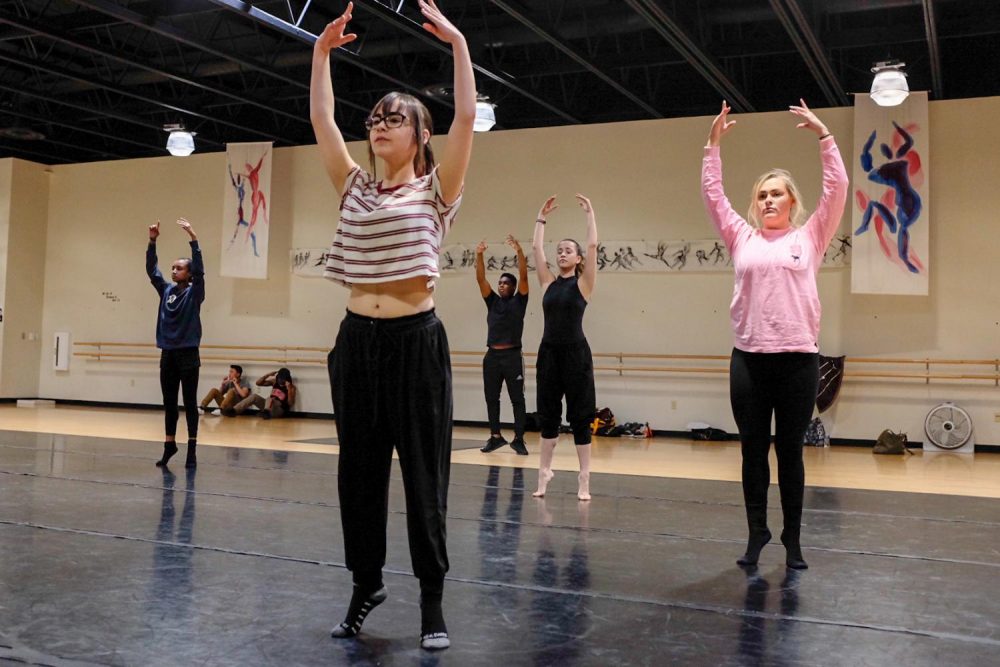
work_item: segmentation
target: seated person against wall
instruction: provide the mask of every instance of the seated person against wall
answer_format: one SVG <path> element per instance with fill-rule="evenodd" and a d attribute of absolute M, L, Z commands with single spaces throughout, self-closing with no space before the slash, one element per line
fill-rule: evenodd
<path fill-rule="evenodd" d="M 198 411 L 201 415 L 209 411 L 209 405 L 214 400 L 218 404 L 218 408 L 210 411 L 210 414 L 219 415 L 226 411 L 240 401 L 246 398 L 252 393 L 249 381 L 242 377 L 243 370 L 240 365 L 234 364 L 230 366 L 228 374 L 223 379 L 219 387 L 211 389 L 202 400 Z"/>
<path fill-rule="evenodd" d="M 235 405 L 233 409 L 234 414 L 241 414 L 251 406 L 260 409 L 260 416 L 265 419 L 286 416 L 294 403 L 296 395 L 296 387 L 293 382 L 290 371 L 286 368 L 282 368 L 275 372 L 266 374 L 256 381 L 257 386 L 272 386 L 270 396 L 266 399 L 254 393 Z"/>

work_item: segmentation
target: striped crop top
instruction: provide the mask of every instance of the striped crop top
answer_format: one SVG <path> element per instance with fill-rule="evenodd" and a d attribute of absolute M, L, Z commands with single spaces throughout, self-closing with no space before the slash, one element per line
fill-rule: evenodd
<path fill-rule="evenodd" d="M 436 168 L 429 174 L 393 188 L 384 189 L 363 169 L 356 167 L 348 174 L 341 201 L 340 216 L 334 240 L 327 256 L 324 276 L 347 287 L 355 283 L 382 283 L 426 275 L 430 289 L 439 275 L 439 251 L 444 238 L 453 223 L 461 201 L 461 195 L 449 205 L 444 202 Z"/>

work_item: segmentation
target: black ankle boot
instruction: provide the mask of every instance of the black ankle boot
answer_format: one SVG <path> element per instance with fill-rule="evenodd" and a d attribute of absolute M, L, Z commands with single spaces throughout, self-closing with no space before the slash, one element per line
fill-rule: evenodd
<path fill-rule="evenodd" d="M 155 465 L 159 467 L 166 467 L 170 458 L 177 453 L 178 449 L 175 441 L 165 441 L 163 452 L 161 459 L 157 461 Z"/>
<path fill-rule="evenodd" d="M 193 469 L 197 467 L 197 443 L 194 439 L 189 439 L 186 453 L 185 468 Z"/>
<path fill-rule="evenodd" d="M 771 540 L 772 535 L 767 526 L 767 518 L 766 505 L 763 506 L 747 506 L 746 509 L 749 532 L 748 541 L 745 554 L 737 560 L 738 565 L 745 566 L 757 565 L 762 548 Z"/>
<path fill-rule="evenodd" d="M 335 638 L 348 638 L 356 636 L 359 632 L 364 621 L 369 612 L 387 599 L 387 589 L 380 584 L 377 590 L 370 592 L 355 584 L 348 611 L 344 621 L 332 629 L 331 636 Z"/>

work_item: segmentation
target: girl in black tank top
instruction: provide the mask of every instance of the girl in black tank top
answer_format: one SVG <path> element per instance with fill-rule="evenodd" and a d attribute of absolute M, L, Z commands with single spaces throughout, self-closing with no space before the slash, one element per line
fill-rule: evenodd
<path fill-rule="evenodd" d="M 538 485 L 534 497 L 543 497 L 553 476 L 552 461 L 562 419 L 562 398 L 566 398 L 568 420 L 572 428 L 580 467 L 578 495 L 579 500 L 591 500 L 589 485 L 591 440 L 590 424 L 596 409 L 592 355 L 582 327 L 583 316 L 596 279 L 597 232 L 596 219 L 590 200 L 577 193 L 578 203 L 587 215 L 586 251 L 573 239 L 563 239 L 557 246 L 557 276 L 549 269 L 544 252 L 544 233 L 547 216 L 557 208 L 554 196 L 545 201 L 536 220 L 533 247 L 537 273 L 543 292 L 544 333 L 539 349 L 536 368 L 537 384 L 537 407 L 542 428 L 540 442 L 541 448 Z"/>

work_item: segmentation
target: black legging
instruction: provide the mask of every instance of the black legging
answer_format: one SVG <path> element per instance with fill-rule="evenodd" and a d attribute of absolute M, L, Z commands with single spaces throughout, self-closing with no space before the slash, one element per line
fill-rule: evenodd
<path fill-rule="evenodd" d="M 165 434 L 169 437 L 176 437 L 176 427 L 179 416 L 177 401 L 179 388 L 181 389 L 185 411 L 189 441 L 197 438 L 199 420 L 197 394 L 200 364 L 199 348 L 184 348 L 174 350 L 163 350 L 161 354 L 160 369 L 160 381 L 165 413 Z"/>
<path fill-rule="evenodd" d="M 770 443 L 772 412 L 775 419 L 775 448 L 778 464 L 779 488 L 786 529 L 798 530 L 800 524 L 804 490 L 804 472 L 802 453 L 804 436 L 812 415 L 818 384 L 818 353 L 751 353 L 733 349 L 730 372 L 730 394 L 733 413 L 740 433 L 742 453 L 742 478 L 745 504 L 749 512 L 753 508 L 766 508 L 770 473 L 768 459 Z"/>

